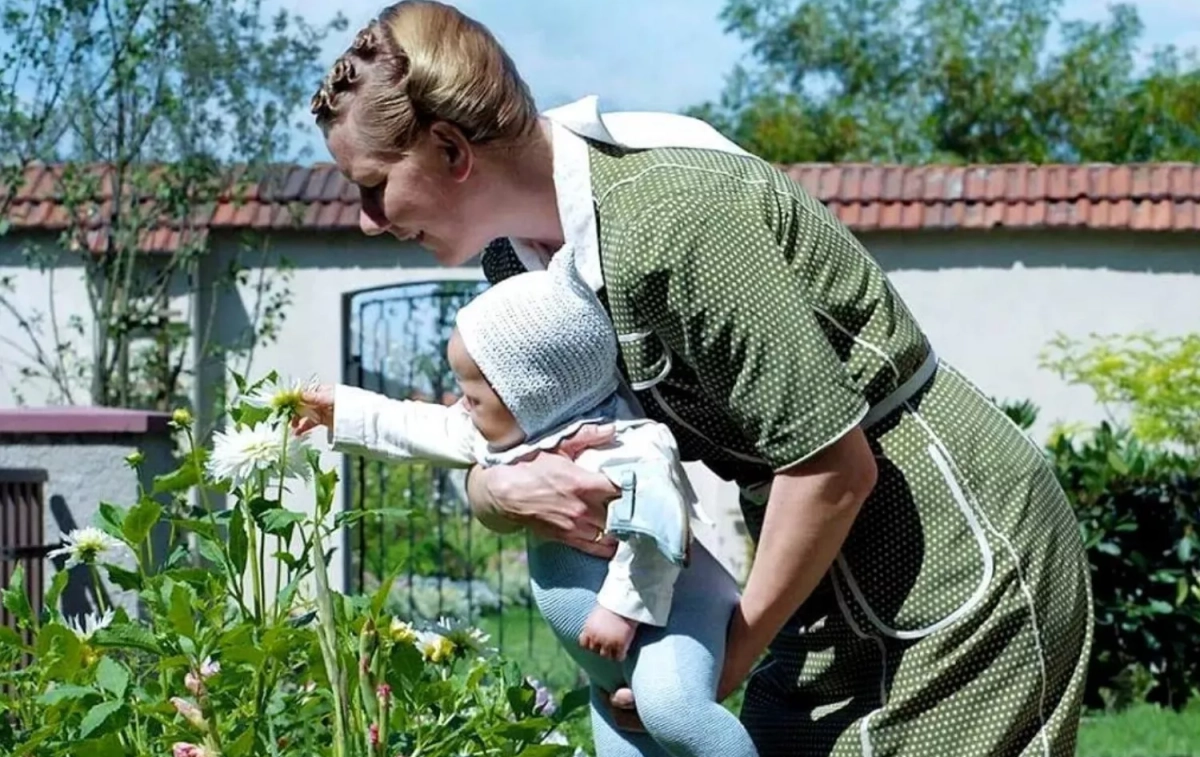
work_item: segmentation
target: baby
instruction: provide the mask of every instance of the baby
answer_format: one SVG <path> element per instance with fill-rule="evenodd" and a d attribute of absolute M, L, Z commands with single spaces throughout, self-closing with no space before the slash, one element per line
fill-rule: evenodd
<path fill-rule="evenodd" d="M 732 713 L 714 701 L 727 625 L 737 599 L 736 583 L 701 546 L 689 568 L 692 519 L 703 520 L 670 431 L 660 423 L 636 417 L 620 388 L 617 339 L 603 306 L 559 255 L 548 270 L 515 275 L 489 289 L 459 310 L 447 357 L 462 389 L 462 401 L 449 408 L 419 402 L 397 401 L 344 385 L 334 391 L 331 438 L 338 451 L 397 460 L 425 459 L 441 465 L 506 465 L 542 449 L 551 449 L 589 423 L 613 424 L 616 436 L 610 444 L 581 452 L 575 463 L 608 476 L 622 491 L 608 509 L 607 531 L 619 540 L 616 555 L 607 563 L 555 542 L 536 540 L 529 551 L 531 580 L 538 609 L 591 679 L 597 750 L 600 757 L 648 754 L 747 756 L 756 754 L 748 735 Z M 610 691 L 627 681 L 633 689 L 642 719 L 656 744 L 639 744 L 645 736 L 617 734 L 599 700 L 600 687 Z"/>

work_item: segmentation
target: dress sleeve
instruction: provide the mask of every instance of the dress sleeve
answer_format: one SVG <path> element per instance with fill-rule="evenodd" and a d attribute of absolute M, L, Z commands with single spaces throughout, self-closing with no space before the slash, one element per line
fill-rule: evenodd
<path fill-rule="evenodd" d="M 661 339 L 674 361 L 684 361 L 695 373 L 705 395 L 740 427 L 759 455 L 777 472 L 798 464 L 840 439 L 862 420 L 869 405 L 821 327 L 806 278 L 837 275 L 811 261 L 821 256 L 805 235 L 804 224 L 818 222 L 810 218 L 791 222 L 760 194 L 749 194 L 747 201 L 725 194 L 684 201 L 677 198 L 644 213 L 615 257 L 615 283 L 628 293 L 629 306 L 638 324 Z"/>

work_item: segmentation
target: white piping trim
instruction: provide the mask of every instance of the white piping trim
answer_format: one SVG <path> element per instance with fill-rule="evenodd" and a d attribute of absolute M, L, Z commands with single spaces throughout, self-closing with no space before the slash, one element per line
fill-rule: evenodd
<path fill-rule="evenodd" d="M 618 342 L 624 344 L 632 343 L 643 340 L 651 336 L 655 332 L 649 331 L 645 331 L 641 332 L 636 332 L 618 335 Z"/>
<path fill-rule="evenodd" d="M 900 372 L 891 357 L 878 346 L 861 338 L 840 324 L 833 316 L 823 309 L 814 305 L 810 307 L 814 312 L 826 319 L 840 332 L 856 343 L 873 352 L 883 360 L 893 372 L 895 378 L 899 380 Z"/>
<path fill-rule="evenodd" d="M 887 651 L 886 644 L 879 636 L 865 633 L 854 618 L 841 586 L 841 580 L 836 571 L 831 573 L 833 586 L 836 600 L 843 617 L 853 633 L 861 639 L 874 641 L 880 650 L 882 670 L 880 681 L 880 706 L 876 710 L 882 709 L 886 706 L 888 698 L 886 689 L 888 673 Z"/>
<path fill-rule="evenodd" d="M 648 381 L 639 381 L 631 382 L 631 387 L 636 391 L 641 391 L 651 389 L 663 380 L 670 372 L 672 368 L 672 363 L 671 356 L 669 351 L 664 351 L 664 367 L 656 377 Z"/>
<path fill-rule="evenodd" d="M 869 713 L 860 720 L 859 727 L 860 745 L 863 757 L 874 757 L 873 745 L 870 740 L 869 727 L 871 718 L 880 710 L 876 710 Z"/>
<path fill-rule="evenodd" d="M 980 550 L 983 563 L 983 572 L 979 583 L 973 593 L 963 604 L 940 620 L 923 628 L 911 630 L 901 630 L 892 628 L 876 615 L 863 594 L 844 555 L 840 552 L 837 557 L 837 563 L 855 600 L 873 625 L 886 636 L 902 640 L 913 640 L 923 638 L 946 628 L 953 624 L 970 612 L 985 598 L 987 590 L 994 576 L 994 556 L 978 519 L 936 445 L 931 444 L 928 448 L 930 456 L 949 487 L 956 505 L 963 514 Z"/>
<path fill-rule="evenodd" d="M 1039 705 L 1039 719 L 1041 726 L 1038 732 L 1042 740 L 1044 757 L 1050 757 L 1051 751 L 1046 729 L 1047 724 L 1045 714 L 1048 680 L 1044 648 L 1038 626 L 1036 608 L 1032 594 L 1029 589 L 1018 554 L 1009 539 L 996 529 L 976 501 L 981 521 L 997 540 L 1005 547 L 1014 563 L 1020 588 L 1025 597 L 1032 627 L 1033 638 L 1041 675 L 1041 693 Z M 938 436 L 920 414 L 910 407 L 910 411 L 938 447 L 948 464 L 954 468 L 958 467 Z"/>

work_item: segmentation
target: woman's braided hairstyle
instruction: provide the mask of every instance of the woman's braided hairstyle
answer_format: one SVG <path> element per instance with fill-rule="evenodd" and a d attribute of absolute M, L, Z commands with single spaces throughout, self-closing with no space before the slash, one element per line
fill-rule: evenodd
<path fill-rule="evenodd" d="M 324 132 L 347 119 L 347 113 L 354 112 L 353 124 L 366 146 L 381 153 L 403 153 L 429 124 L 440 120 L 456 125 L 473 144 L 520 138 L 533 129 L 538 115 L 534 101 L 509 56 L 485 27 L 452 7 L 432 0 L 404 0 L 385 9 L 378 18 L 357 33 L 351 46 L 337 59 L 311 101 L 311 110 Z"/>

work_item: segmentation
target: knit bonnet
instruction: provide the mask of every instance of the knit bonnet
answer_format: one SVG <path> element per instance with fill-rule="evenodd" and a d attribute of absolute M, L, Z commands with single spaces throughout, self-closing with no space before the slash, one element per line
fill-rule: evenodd
<path fill-rule="evenodd" d="M 555 256 L 547 270 L 530 271 L 507 278 L 489 288 L 459 310 L 455 321 L 466 349 L 492 387 L 513 415 L 528 439 L 532 441 L 599 405 L 616 391 L 619 385 L 617 340 L 607 313 L 593 291 L 580 278 L 570 254 L 565 251 Z"/>

